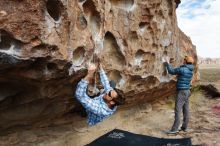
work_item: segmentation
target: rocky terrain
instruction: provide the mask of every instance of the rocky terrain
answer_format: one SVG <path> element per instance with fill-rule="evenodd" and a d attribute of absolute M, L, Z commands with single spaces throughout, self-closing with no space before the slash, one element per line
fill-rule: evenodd
<path fill-rule="evenodd" d="M 174 93 L 175 89 L 175 82 L 173 78 L 167 74 L 162 63 L 162 58 L 168 56 L 174 59 L 173 66 L 181 65 L 184 55 L 192 55 L 196 61 L 197 57 L 195 48 L 190 39 L 177 27 L 176 10 L 180 1 L 175 0 L 79 0 L 2 0 L 0 2 L 0 120 L 0 130 L 16 127 L 47 127 L 60 118 L 69 114 L 74 115 L 82 109 L 80 105 L 74 98 L 74 93 L 76 84 L 86 73 L 86 64 L 90 62 L 96 63 L 96 58 L 100 59 L 110 79 L 114 79 L 117 83 L 117 88 L 121 90 L 126 98 L 126 103 L 122 109 L 140 103 L 153 101 L 168 97 Z M 74 116 L 71 118 L 75 121 L 81 120 Z"/>

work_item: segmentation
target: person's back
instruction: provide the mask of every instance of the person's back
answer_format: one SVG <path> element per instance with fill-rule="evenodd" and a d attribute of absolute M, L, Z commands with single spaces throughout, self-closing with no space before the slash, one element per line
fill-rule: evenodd
<path fill-rule="evenodd" d="M 177 79 L 177 90 L 185 90 L 190 89 L 190 86 L 193 75 L 193 65 L 191 64 L 187 64 L 180 66 L 180 68 L 181 72 L 178 74 Z"/>
<path fill-rule="evenodd" d="M 189 98 L 191 94 L 190 91 L 190 86 L 193 75 L 193 63 L 194 61 L 192 57 L 188 56 L 186 56 L 184 60 L 184 65 L 181 66 L 177 68 L 173 68 L 171 64 L 170 65 L 168 60 L 165 64 L 167 69 L 169 73 L 173 75 L 177 75 L 177 82 L 176 86 L 177 90 L 177 95 L 175 103 L 175 120 L 171 129 L 172 130 L 167 131 L 167 133 L 172 134 L 177 133 L 179 130 L 180 120 L 180 116 L 182 109 L 183 111 L 183 123 L 181 129 L 181 130 L 186 131 L 187 127 L 188 129 L 189 115 Z"/>

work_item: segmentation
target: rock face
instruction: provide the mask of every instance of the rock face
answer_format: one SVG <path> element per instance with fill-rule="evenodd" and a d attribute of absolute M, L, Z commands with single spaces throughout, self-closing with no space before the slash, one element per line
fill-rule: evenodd
<path fill-rule="evenodd" d="M 162 58 L 168 56 L 174 59 L 174 66 L 180 65 L 184 56 L 188 54 L 193 55 L 196 59 L 196 51 L 189 38 L 184 35 L 178 28 L 175 10 L 180 1 L 172 0 L 74 0 L 10 0 L 6 1 L 0 1 L 0 98 L 0 129 L 10 127 L 16 125 L 27 125 L 42 121 L 47 121 L 64 115 L 69 112 L 75 112 L 80 110 L 80 104 L 73 98 L 76 84 L 86 73 L 86 63 L 97 60 L 92 56 L 98 56 L 102 63 L 110 78 L 117 82 L 117 88 L 121 90 L 126 98 L 126 105 L 137 104 L 140 102 L 156 100 L 171 95 L 175 92 L 175 83 L 172 79 L 166 72 L 162 63 Z"/>

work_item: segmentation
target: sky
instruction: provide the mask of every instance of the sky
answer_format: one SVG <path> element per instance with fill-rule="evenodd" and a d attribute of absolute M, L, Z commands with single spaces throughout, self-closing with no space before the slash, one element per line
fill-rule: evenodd
<path fill-rule="evenodd" d="M 216 58 L 220 58 L 220 0 L 181 0 L 181 4 L 178 6 L 177 10 L 177 14 L 178 24 L 180 28 L 186 35 L 190 37 L 194 45 L 196 45 L 197 53 L 199 56 L 204 57 Z"/>

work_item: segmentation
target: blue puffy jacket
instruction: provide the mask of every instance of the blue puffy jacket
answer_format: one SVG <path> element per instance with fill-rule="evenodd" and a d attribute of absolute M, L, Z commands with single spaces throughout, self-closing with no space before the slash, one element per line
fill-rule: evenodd
<path fill-rule="evenodd" d="M 177 68 L 173 68 L 172 65 L 171 65 L 167 63 L 166 66 L 169 73 L 173 75 L 177 75 L 177 90 L 185 90 L 190 89 L 190 85 L 193 75 L 193 65 L 191 64 L 185 64 Z"/>

